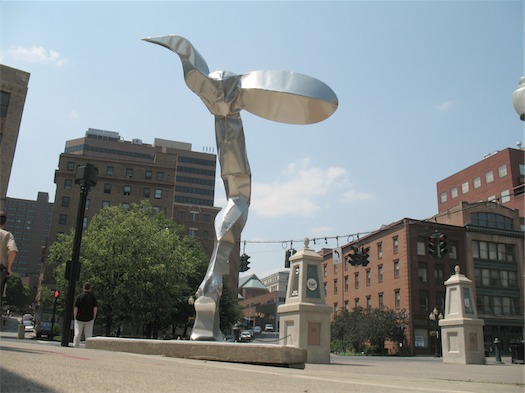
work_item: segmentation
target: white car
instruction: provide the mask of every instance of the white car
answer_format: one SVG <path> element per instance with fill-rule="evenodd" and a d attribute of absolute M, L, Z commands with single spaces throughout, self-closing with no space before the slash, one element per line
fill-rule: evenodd
<path fill-rule="evenodd" d="M 256 326 L 253 328 L 253 332 L 256 334 L 260 334 L 262 330 L 260 326 Z"/>
<path fill-rule="evenodd" d="M 273 332 L 274 330 L 273 324 L 266 324 L 265 327 L 265 331 L 268 332 Z"/>

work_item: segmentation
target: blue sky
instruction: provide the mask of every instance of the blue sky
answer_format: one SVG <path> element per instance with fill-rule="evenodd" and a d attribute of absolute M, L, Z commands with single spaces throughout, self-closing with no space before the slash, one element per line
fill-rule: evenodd
<path fill-rule="evenodd" d="M 226 2 L 32 2 L 0 1 L 0 63 L 32 73 L 8 193 L 9 198 L 36 199 L 38 191 L 48 192 L 53 202 L 55 192 L 54 171 L 67 140 L 82 137 L 89 127 L 117 131 L 126 140 L 137 138 L 151 144 L 155 137 L 189 142 L 197 152 L 215 145 L 213 118 L 199 99 L 185 86 L 178 56 L 163 48 L 140 40 L 144 37 L 177 34 L 189 39 L 206 60 L 211 70 L 228 70 L 238 74 L 256 70 L 289 70 L 312 76 L 328 84 L 338 96 L 339 108 L 331 118 L 314 125 L 289 125 L 269 121 L 243 111 L 242 115 L 253 182 L 252 205 L 242 239 L 247 241 L 245 251 L 251 256 L 251 272 L 262 276 L 283 267 L 285 250 L 293 239 L 294 248 L 301 249 L 303 237 L 329 238 L 323 248 L 346 244 L 349 234 L 365 233 L 406 217 L 425 219 L 437 213 L 436 182 L 476 162 L 488 153 L 516 145 L 516 140 L 523 140 L 525 128 L 512 107 L 511 96 L 524 72 L 524 1 L 399 1 Z M 216 206 L 224 205 L 222 182 L 217 181 Z"/>

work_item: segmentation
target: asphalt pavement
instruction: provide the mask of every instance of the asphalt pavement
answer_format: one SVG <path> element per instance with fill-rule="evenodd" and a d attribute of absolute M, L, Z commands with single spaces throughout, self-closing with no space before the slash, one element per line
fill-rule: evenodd
<path fill-rule="evenodd" d="M 426 357 L 392 357 L 340 356 L 332 355 L 330 364 L 307 364 L 304 370 L 277 367 L 184 359 L 79 348 L 63 347 L 59 343 L 35 339 L 32 333 L 26 334 L 24 339 L 17 339 L 17 320 L 10 320 L 0 334 L 0 392 L 44 392 L 55 393 L 88 392 L 92 393 L 105 392 L 226 392 L 230 393 L 261 392 L 313 393 L 352 392 L 469 392 L 484 393 L 525 392 L 524 365 L 512 364 L 510 358 L 502 357 L 503 364 L 496 363 L 494 358 L 487 358 L 486 365 L 459 365 L 443 364 L 442 358 Z M 244 345 L 239 342 L 231 345 Z"/>

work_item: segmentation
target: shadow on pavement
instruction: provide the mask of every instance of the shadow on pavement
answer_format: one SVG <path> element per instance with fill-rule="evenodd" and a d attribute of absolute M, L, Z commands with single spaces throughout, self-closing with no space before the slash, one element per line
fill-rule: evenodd
<path fill-rule="evenodd" d="M 0 391 L 3 393 L 28 392 L 37 392 L 56 393 L 57 391 L 47 386 L 42 385 L 29 380 L 24 377 L 20 375 L 4 369 L 0 365 Z"/>

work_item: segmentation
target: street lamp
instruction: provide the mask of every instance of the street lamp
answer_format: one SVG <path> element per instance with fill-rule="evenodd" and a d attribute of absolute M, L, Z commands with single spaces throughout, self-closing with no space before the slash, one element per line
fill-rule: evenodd
<path fill-rule="evenodd" d="M 522 76 L 519 82 L 519 87 L 513 92 L 512 99 L 513 105 L 521 120 L 525 122 L 525 76 Z"/>
<path fill-rule="evenodd" d="M 433 321 L 434 327 L 434 331 L 433 331 L 435 338 L 434 343 L 435 341 L 435 357 L 441 357 L 439 349 L 438 351 L 439 333 L 439 320 L 443 319 L 443 315 L 438 311 L 436 307 L 435 307 L 431 313 L 429 315 L 429 320 Z"/>

